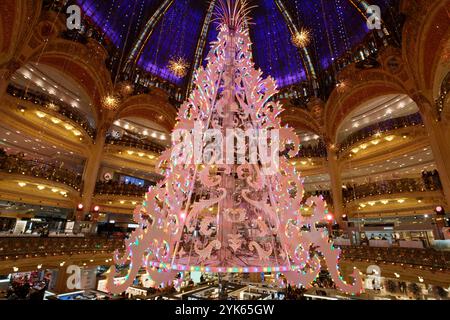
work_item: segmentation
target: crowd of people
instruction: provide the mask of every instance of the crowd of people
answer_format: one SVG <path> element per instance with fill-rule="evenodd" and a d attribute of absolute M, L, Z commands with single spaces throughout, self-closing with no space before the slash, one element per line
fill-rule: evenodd
<path fill-rule="evenodd" d="M 313 144 L 301 146 L 300 150 L 299 151 L 298 157 L 303 158 L 326 158 L 327 156 L 327 150 L 326 145 L 323 141 L 319 141 L 317 144 Z"/>
<path fill-rule="evenodd" d="M 0 170 L 10 173 L 14 173 L 41 178 L 63 183 L 72 187 L 78 190 L 80 189 L 82 179 L 82 175 L 69 169 L 63 168 L 64 163 L 54 164 L 43 163 L 35 159 L 30 159 L 22 152 L 12 155 L 8 155 L 4 149 L 0 149 Z"/>
<path fill-rule="evenodd" d="M 424 185 L 427 190 L 438 190 L 442 189 L 442 186 L 438 171 L 436 170 L 432 170 L 434 171 L 422 171 L 421 177 Z"/>
<path fill-rule="evenodd" d="M 27 275 L 20 275 L 14 277 L 11 282 L 6 293 L 6 299 L 11 300 L 43 300 L 44 298 L 45 292 L 48 288 L 50 280 L 49 276 L 45 276 L 42 280 L 33 279 Z"/>

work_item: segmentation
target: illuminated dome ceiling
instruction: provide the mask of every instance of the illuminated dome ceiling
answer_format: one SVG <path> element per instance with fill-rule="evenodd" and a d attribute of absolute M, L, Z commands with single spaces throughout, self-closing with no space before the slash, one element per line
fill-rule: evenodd
<path fill-rule="evenodd" d="M 121 65 L 133 54 L 133 47 L 140 55 L 137 65 L 150 73 L 179 86 L 185 86 L 191 76 L 177 78 L 168 67 L 170 59 L 181 57 L 189 63 L 191 69 L 196 66 L 196 52 L 200 53 L 202 64 L 208 52 L 210 42 L 216 39 L 217 31 L 214 22 L 207 24 L 210 1 L 200 0 L 78 0 L 84 11 L 97 27 L 103 31 L 105 36 L 118 49 Z M 252 4 L 257 5 L 252 11 L 253 24 L 250 28 L 255 62 L 264 72 L 276 78 L 281 88 L 307 79 L 299 49 L 292 44 L 290 30 L 294 27 L 309 30 L 311 34 L 311 43 L 307 46 L 314 69 L 319 71 L 328 68 L 332 62 L 359 44 L 369 32 L 367 28 L 363 9 L 367 2 L 359 0 L 251 0 Z M 369 4 L 376 4 L 388 15 L 393 0 L 371 0 Z M 202 38 L 206 39 L 206 47 L 202 45 Z M 145 33 L 146 24 L 149 28 L 150 33 Z M 202 30 L 206 30 L 206 38 L 202 36 Z M 141 36 L 141 43 L 136 43 Z"/>

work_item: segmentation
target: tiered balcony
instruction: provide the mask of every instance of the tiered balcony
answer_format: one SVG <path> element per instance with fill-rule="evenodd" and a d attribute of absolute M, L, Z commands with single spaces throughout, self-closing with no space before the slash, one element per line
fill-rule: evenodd
<path fill-rule="evenodd" d="M 415 268 L 413 267 L 425 268 L 443 271 L 450 271 L 450 251 L 440 251 L 432 249 L 424 249 L 402 248 L 396 247 L 382 248 L 362 246 L 342 246 L 342 259 L 353 261 L 363 261 L 377 263 L 388 263 L 405 267 Z"/>
<path fill-rule="evenodd" d="M 157 154 L 161 154 L 165 149 L 163 146 L 159 145 L 148 139 L 140 139 L 134 138 L 128 135 L 124 135 L 116 138 L 111 135 L 109 135 L 106 140 L 106 144 L 114 145 L 141 150 L 149 151 Z"/>
<path fill-rule="evenodd" d="M 16 155 L 0 155 L 0 172 L 11 174 L 15 174 L 30 177 L 42 179 L 64 184 L 78 191 L 81 189 L 82 178 L 81 174 L 71 170 L 58 167 L 35 160 L 26 159 Z"/>
<path fill-rule="evenodd" d="M 391 119 L 378 123 L 371 125 L 360 130 L 348 136 L 345 140 L 340 143 L 339 148 L 339 152 L 342 153 L 346 151 L 355 145 L 371 138 L 376 137 L 382 134 L 398 130 L 404 128 L 424 125 L 422 119 L 419 113 L 415 113 L 407 116 Z"/>
<path fill-rule="evenodd" d="M 135 197 L 142 198 L 149 189 L 145 187 L 141 187 L 131 184 L 124 184 L 113 182 L 97 182 L 95 190 L 95 195 L 113 195 L 120 196 Z"/>
<path fill-rule="evenodd" d="M 50 238 L 28 237 L 0 237 L 0 261 L 6 261 L 35 258 L 38 257 L 46 258 L 44 257 L 89 254 L 97 254 L 112 253 L 114 250 L 123 248 L 123 239 L 90 238 L 60 237 Z"/>
<path fill-rule="evenodd" d="M 70 105 L 63 103 L 57 99 L 46 95 L 35 92 L 13 85 L 9 85 L 7 91 L 10 96 L 32 103 L 37 106 L 43 112 L 56 115 L 70 120 L 81 128 L 94 140 L 96 133 L 96 129 L 91 125 L 86 116 Z"/>
<path fill-rule="evenodd" d="M 392 180 L 388 180 L 353 186 L 349 186 L 343 190 L 344 201 L 348 203 L 357 200 L 375 196 L 408 193 L 417 193 L 437 191 L 442 190 L 442 186 L 438 177 L 435 179 L 430 179 L 426 181 L 422 179 L 415 179 L 409 178 Z"/>

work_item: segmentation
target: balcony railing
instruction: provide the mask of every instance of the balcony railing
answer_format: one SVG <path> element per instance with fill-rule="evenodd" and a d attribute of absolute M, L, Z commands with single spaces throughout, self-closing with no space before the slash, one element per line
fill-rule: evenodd
<path fill-rule="evenodd" d="M 123 249 L 123 239 L 91 238 L 45 238 L 11 237 L 0 237 L 0 261 L 24 259 L 36 257 L 58 256 L 65 255 L 87 254 L 110 253 L 117 249 Z"/>
<path fill-rule="evenodd" d="M 133 184 L 126 184 L 114 182 L 97 182 L 95 190 L 95 195 L 117 195 L 121 196 L 140 197 L 144 197 L 145 193 L 148 191 L 148 187 L 143 187 L 137 186 Z"/>
<path fill-rule="evenodd" d="M 8 94 L 12 96 L 35 104 L 50 112 L 55 112 L 62 116 L 71 120 L 77 124 L 84 129 L 87 134 L 92 138 L 95 138 L 96 133 L 96 129 L 91 125 L 86 116 L 77 110 L 75 108 L 56 99 L 46 95 L 28 90 L 15 85 L 9 85 L 7 90 Z"/>
<path fill-rule="evenodd" d="M 166 148 L 147 139 L 138 139 L 125 135 L 117 138 L 110 135 L 106 138 L 106 144 L 116 145 L 149 151 L 159 154 L 161 154 Z"/>
<path fill-rule="evenodd" d="M 61 168 L 34 160 L 26 159 L 22 157 L 13 155 L 0 155 L 0 171 L 8 173 L 13 173 L 27 176 L 40 178 L 64 184 L 71 187 L 80 192 L 82 178 L 81 174 L 67 169 Z"/>
<path fill-rule="evenodd" d="M 404 179 L 388 180 L 364 184 L 362 185 L 348 186 L 343 191 L 343 195 L 344 199 L 347 203 L 355 200 L 378 195 L 395 194 L 410 192 L 421 192 L 442 190 L 442 186 L 438 175 L 434 177 L 428 177 L 424 179 L 418 179 L 408 178 Z"/>
<path fill-rule="evenodd" d="M 378 123 L 371 125 L 360 130 L 348 136 L 345 140 L 340 143 L 339 150 L 341 152 L 345 151 L 353 145 L 366 139 L 381 133 L 392 131 L 402 128 L 410 127 L 414 126 L 423 125 L 423 122 L 420 113 L 415 113 L 407 116 L 391 119 Z"/>
<path fill-rule="evenodd" d="M 446 270 L 450 270 L 450 251 L 439 251 L 432 249 L 423 249 L 401 248 L 393 247 L 387 248 L 383 248 L 360 246 L 342 246 L 342 258 L 346 260 L 356 260 L 374 262 L 380 262 L 397 264 L 404 267 L 422 267 Z"/>

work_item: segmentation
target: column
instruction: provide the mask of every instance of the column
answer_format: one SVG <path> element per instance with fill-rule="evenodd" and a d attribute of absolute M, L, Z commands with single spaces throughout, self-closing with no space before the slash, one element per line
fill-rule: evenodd
<path fill-rule="evenodd" d="M 7 88 L 10 82 L 10 80 L 13 74 L 21 67 L 21 63 L 15 60 L 11 60 L 0 67 L 0 101 L 6 93 Z"/>
<path fill-rule="evenodd" d="M 103 157 L 103 151 L 105 144 L 106 135 L 106 131 L 104 127 L 98 131 L 94 144 L 91 149 L 89 157 L 86 162 L 83 175 L 82 198 L 83 210 L 77 212 L 76 220 L 78 221 L 83 220 L 85 215 L 92 211 L 93 202 L 92 202 L 95 190 L 96 183 L 98 178 L 98 175 Z M 93 217 L 94 222 L 99 217 Z"/>
<path fill-rule="evenodd" d="M 328 161 L 327 160 L 328 168 L 328 172 L 330 176 L 331 188 L 332 198 L 333 200 L 334 216 L 336 220 L 340 225 L 341 229 L 345 228 L 344 223 L 342 219 L 344 212 L 343 202 L 342 185 L 342 181 L 341 177 L 340 166 L 337 154 L 335 148 L 327 147 Z"/>
<path fill-rule="evenodd" d="M 437 121 L 431 112 L 427 110 L 428 111 L 422 112 L 422 118 L 426 129 L 437 168 L 441 181 L 446 204 L 445 209 L 449 211 L 450 199 L 450 131 L 450 127 L 447 120 Z"/>

